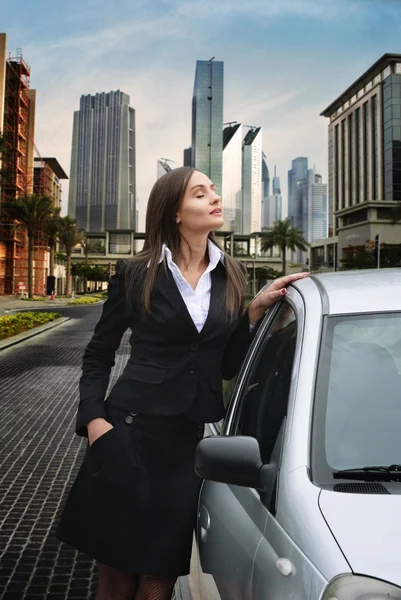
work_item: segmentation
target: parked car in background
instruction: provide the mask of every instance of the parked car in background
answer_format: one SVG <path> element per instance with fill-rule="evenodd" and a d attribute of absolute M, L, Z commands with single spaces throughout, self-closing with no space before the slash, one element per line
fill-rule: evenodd
<path fill-rule="evenodd" d="M 220 432 L 201 441 L 197 450 L 196 471 L 205 479 L 200 496 L 197 539 L 200 568 L 201 600 L 362 600 L 401 599 L 401 269 L 321 274 L 302 281 L 289 288 L 287 296 L 266 317 L 258 332 L 233 389 L 227 415 Z"/>

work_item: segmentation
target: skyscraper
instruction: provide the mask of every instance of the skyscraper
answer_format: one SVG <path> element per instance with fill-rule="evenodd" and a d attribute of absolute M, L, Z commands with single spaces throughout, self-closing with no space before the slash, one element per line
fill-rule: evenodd
<path fill-rule="evenodd" d="M 242 189 L 242 125 L 238 123 L 224 127 L 223 134 L 223 182 L 222 186 L 224 190 L 222 200 L 224 221 L 223 230 L 240 233 L 241 229 Z"/>
<path fill-rule="evenodd" d="M 245 136 L 243 143 L 243 182 L 241 222 L 241 234 L 248 234 L 261 231 L 262 201 L 262 127 L 252 127 Z"/>
<path fill-rule="evenodd" d="M 282 201 L 280 181 L 276 174 L 276 166 L 274 169 L 274 175 L 272 185 L 272 194 L 267 196 L 263 201 L 262 220 L 262 227 L 272 227 L 277 221 L 282 219 Z"/>
<path fill-rule="evenodd" d="M 80 109 L 74 113 L 68 214 L 76 219 L 78 227 L 91 232 L 103 232 L 107 230 L 127 230 L 136 228 L 136 184 L 135 161 L 135 110 L 129 106 L 130 100 L 128 95 L 118 90 L 107 93 L 98 93 L 94 95 L 82 95 L 80 101 Z"/>
<path fill-rule="evenodd" d="M 192 166 L 204 173 L 211 179 L 216 186 L 218 193 L 222 194 L 222 157 L 223 147 L 222 134 L 223 126 L 224 62 L 215 62 L 212 58 L 208 61 L 197 61 L 192 104 L 192 139 L 191 156 Z"/>
<path fill-rule="evenodd" d="M 298 182 L 295 194 L 296 205 L 300 208 L 300 222 L 298 226 L 303 231 L 304 237 L 308 242 L 313 242 L 328 236 L 328 213 L 327 190 L 327 184 L 323 184 L 321 175 L 314 169 L 308 169 L 307 178 L 302 181 Z M 300 262 L 304 262 L 308 254 L 297 250 L 293 258 Z"/>
<path fill-rule="evenodd" d="M 296 198 L 296 192 L 299 182 L 307 179 L 308 171 L 308 159 L 305 157 L 298 157 L 292 161 L 292 169 L 288 171 L 288 215 L 294 227 L 300 227 L 302 218 L 301 216 L 302 210 Z"/>

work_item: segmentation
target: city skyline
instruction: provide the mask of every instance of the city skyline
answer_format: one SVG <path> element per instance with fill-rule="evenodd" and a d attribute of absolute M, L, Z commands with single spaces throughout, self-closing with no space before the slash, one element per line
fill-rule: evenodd
<path fill-rule="evenodd" d="M 8 33 L 10 51 L 20 47 L 31 68 L 32 87 L 38 90 L 35 142 L 43 155 L 57 156 L 61 164 L 70 165 L 72 114 L 80 94 L 112 89 L 124 89 L 131 97 L 137 113 L 138 169 L 138 192 L 141 227 L 144 221 L 146 200 L 156 176 L 154 165 L 158 156 L 170 156 L 178 165 L 182 163 L 182 150 L 189 145 L 194 63 L 199 59 L 215 55 L 225 63 L 225 120 L 260 123 L 265 132 L 264 150 L 282 175 L 287 171 L 293 156 L 304 155 L 321 167 L 323 179 L 327 181 L 327 122 L 320 115 L 323 108 L 384 53 L 399 50 L 401 7 L 394 2 L 339 1 L 333 6 L 313 0 L 260 3 L 252 0 L 244 7 L 236 3 L 215 4 L 208 1 L 191 6 L 175 1 L 168 7 L 159 2 L 144 6 L 121 2 L 119 10 L 102 1 L 84 6 L 74 0 L 69 7 L 56 7 L 46 0 L 43 4 L 44 19 L 35 19 L 36 8 L 28 5 L 23 12 L 11 9 L 4 15 L 3 30 Z M 282 178 L 283 213 L 286 213 L 286 181 Z M 67 206 L 67 184 L 63 198 L 64 214 Z M 194 31 L 202 31 L 201 39 L 194 36 Z"/>

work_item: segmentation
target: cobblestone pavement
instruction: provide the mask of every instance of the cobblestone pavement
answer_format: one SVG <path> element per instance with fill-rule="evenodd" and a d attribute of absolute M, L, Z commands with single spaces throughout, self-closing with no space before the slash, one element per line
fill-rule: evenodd
<path fill-rule="evenodd" d="M 74 435 L 75 416 L 78 398 L 78 382 L 81 371 L 81 360 L 84 349 L 90 338 L 103 306 L 94 306 L 63 308 L 58 311 L 73 318 L 63 325 L 10 348 L 0 352 L 0 600 L 73 600 L 94 598 L 95 572 L 93 561 L 60 542 L 52 535 L 67 493 L 78 470 L 85 451 L 86 441 Z M 128 357 L 128 334 L 126 334 L 116 358 L 116 364 L 111 381 L 111 385 L 120 373 Z"/>

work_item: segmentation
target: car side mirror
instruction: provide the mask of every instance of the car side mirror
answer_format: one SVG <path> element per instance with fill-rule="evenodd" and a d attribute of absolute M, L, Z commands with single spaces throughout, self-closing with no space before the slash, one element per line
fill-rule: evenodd
<path fill-rule="evenodd" d="M 204 438 L 199 442 L 195 456 L 195 472 L 203 479 L 240 486 L 256 488 L 264 491 L 272 487 L 272 483 L 278 470 L 274 464 L 263 464 L 258 441 L 254 437 L 242 436 L 225 436 L 219 435 Z"/>

